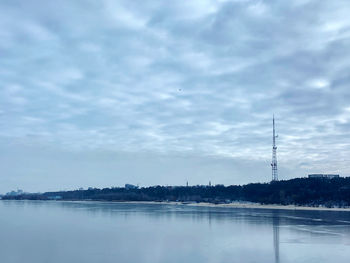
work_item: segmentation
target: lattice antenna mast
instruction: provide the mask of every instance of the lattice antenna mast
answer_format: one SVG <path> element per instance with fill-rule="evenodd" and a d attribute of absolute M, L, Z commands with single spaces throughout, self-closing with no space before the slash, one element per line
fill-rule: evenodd
<path fill-rule="evenodd" d="M 272 168 L 272 181 L 278 181 L 278 177 L 277 160 L 277 152 L 276 139 L 278 136 L 277 134 L 276 136 L 275 125 L 275 120 L 273 115 L 273 139 L 272 156 L 272 160 L 271 164 Z"/>

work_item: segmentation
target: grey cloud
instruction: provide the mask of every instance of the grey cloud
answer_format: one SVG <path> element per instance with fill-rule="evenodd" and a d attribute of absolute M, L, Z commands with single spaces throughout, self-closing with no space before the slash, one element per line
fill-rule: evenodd
<path fill-rule="evenodd" d="M 149 162 L 151 168 L 139 179 L 140 183 L 177 182 L 176 177 L 186 178 L 197 172 L 198 184 L 213 176 L 200 167 L 210 158 L 218 170 L 217 181 L 228 182 L 232 170 L 232 183 L 264 179 L 269 180 L 269 161 L 271 153 L 271 115 L 276 113 L 279 138 L 279 157 L 282 179 L 319 171 L 349 174 L 350 170 L 347 166 L 350 143 L 347 130 L 349 122 L 349 54 L 350 24 L 347 17 L 350 10 L 350 5 L 345 1 L 328 2 L 324 1 L 215 1 L 107 1 L 45 2 L 33 0 L 29 2 L 17 1 L 2 1 L 0 11 L 1 38 L 0 47 L 0 110 L 1 140 L 27 145 L 21 157 L 28 156 L 32 150 L 36 168 L 47 165 L 53 161 L 45 158 L 39 163 L 40 155 L 33 145 L 41 144 L 60 155 L 61 163 L 79 174 L 85 173 L 63 156 L 71 151 L 82 152 L 114 151 L 119 153 L 115 160 L 123 159 L 123 153 L 137 156 L 135 166 Z M 168 174 L 155 168 L 159 157 L 149 158 L 139 152 L 167 158 L 166 165 L 189 166 Z M 8 169 L 5 181 L 15 173 L 28 181 L 35 176 L 33 171 L 26 173 L 23 168 Z M 112 160 L 107 157 L 105 164 L 93 166 L 92 170 L 108 173 Z M 127 174 L 131 160 L 119 170 Z M 125 178 L 118 174 L 115 179 L 120 185 Z M 265 169 L 251 169 L 255 164 Z M 197 161 L 189 162 L 194 155 Z M 53 180 L 59 180 L 56 172 Z M 341 156 L 341 161 L 333 156 Z"/>

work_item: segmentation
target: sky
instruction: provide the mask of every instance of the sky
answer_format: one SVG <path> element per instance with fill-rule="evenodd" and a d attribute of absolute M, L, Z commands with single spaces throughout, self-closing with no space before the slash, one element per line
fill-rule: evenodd
<path fill-rule="evenodd" d="M 296 0 L 292 1 L 224 0 L 179 0 L 175 1 L 107 0 L 44 1 L 34 0 L 1 0 L 0 5 L 0 193 L 20 188 L 26 191 L 47 191 L 94 187 L 124 186 L 125 182 L 142 186 L 200 184 L 243 184 L 251 182 L 267 182 L 271 180 L 272 114 L 276 119 L 279 179 L 287 179 L 305 176 L 309 173 L 338 173 L 342 176 L 350 175 L 350 5 L 349 1 Z"/>

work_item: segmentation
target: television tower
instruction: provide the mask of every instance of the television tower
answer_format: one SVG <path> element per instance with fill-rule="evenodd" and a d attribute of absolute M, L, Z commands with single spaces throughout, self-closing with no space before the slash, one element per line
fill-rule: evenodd
<path fill-rule="evenodd" d="M 273 139 L 272 156 L 272 160 L 271 164 L 272 170 L 272 181 L 278 181 L 278 177 L 277 160 L 277 152 L 276 139 L 278 136 L 275 131 L 275 120 L 273 115 Z"/>

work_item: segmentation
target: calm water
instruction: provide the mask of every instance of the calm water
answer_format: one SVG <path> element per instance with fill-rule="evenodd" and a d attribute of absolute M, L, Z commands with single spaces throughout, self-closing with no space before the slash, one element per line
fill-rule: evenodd
<path fill-rule="evenodd" d="M 149 263 L 188 262 L 194 263 L 219 262 L 282 262 L 315 262 L 319 263 L 326 262 L 348 263 L 350 259 L 350 212 L 291 211 L 193 207 L 178 205 L 101 203 L 85 202 L 76 203 L 65 202 L 0 201 L 0 262 L 9 263 L 26 262 L 40 263 L 77 262 L 92 263 L 117 262 Z"/>

